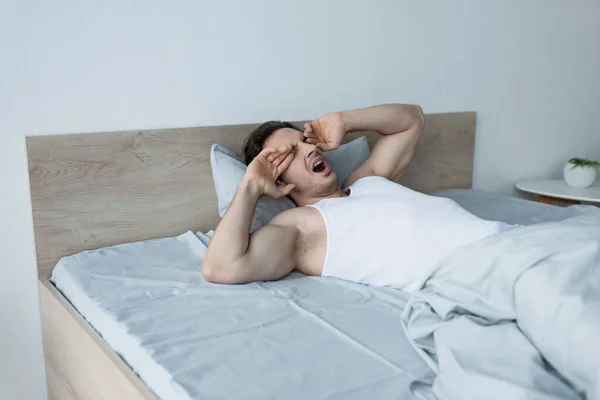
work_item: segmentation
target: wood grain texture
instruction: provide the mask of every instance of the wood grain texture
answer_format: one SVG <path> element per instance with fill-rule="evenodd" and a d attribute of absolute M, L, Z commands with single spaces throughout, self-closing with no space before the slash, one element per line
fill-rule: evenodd
<path fill-rule="evenodd" d="M 127 242 L 177 235 L 187 230 L 202 231 L 213 229 L 218 222 L 217 203 L 210 166 L 210 148 L 214 142 L 238 152 L 244 138 L 258 124 L 121 132 L 26 137 L 39 278 L 48 278 L 54 266 L 61 257 L 85 250 Z M 471 186 L 475 127 L 475 113 L 427 114 L 425 131 L 412 162 L 400 182 L 412 188 L 425 192 L 449 188 L 467 188 Z M 371 145 L 376 141 L 378 134 L 366 133 Z M 348 136 L 348 140 L 363 134 L 358 132 Z"/>
<path fill-rule="evenodd" d="M 539 195 L 538 200 L 538 202 L 546 204 L 554 205 L 555 203 L 566 205 L 576 205 L 581 204 L 581 201 L 577 200 L 566 199 L 553 197 L 544 195 Z"/>
<path fill-rule="evenodd" d="M 467 189 L 472 187 L 474 151 L 475 143 L 476 113 L 432 114 L 426 116 L 424 133 L 416 149 L 414 157 L 403 176 L 398 182 L 415 190 L 426 193 L 447 189 Z"/>
<path fill-rule="evenodd" d="M 157 398 L 127 365 L 108 345 L 50 282 L 44 279 L 39 282 L 39 287 L 42 318 L 44 348 L 49 400 L 113 400 L 117 399 L 138 400 L 157 400 Z"/>

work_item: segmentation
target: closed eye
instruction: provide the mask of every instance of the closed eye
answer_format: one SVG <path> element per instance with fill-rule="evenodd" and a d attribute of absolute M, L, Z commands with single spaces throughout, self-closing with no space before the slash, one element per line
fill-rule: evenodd
<path fill-rule="evenodd" d="M 292 151 L 295 156 L 298 150 L 298 147 L 297 143 L 293 145 L 293 149 Z M 301 141 L 304 143 L 306 142 L 307 138 L 303 136 L 302 137 Z"/>

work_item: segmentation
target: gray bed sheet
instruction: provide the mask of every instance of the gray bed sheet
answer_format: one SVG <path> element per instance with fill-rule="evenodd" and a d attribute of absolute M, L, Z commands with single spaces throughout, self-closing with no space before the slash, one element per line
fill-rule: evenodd
<path fill-rule="evenodd" d="M 511 224 L 528 225 L 539 223 L 557 221 L 579 215 L 598 212 L 598 208 L 590 205 L 574 205 L 566 207 L 550 205 L 518 198 L 499 195 L 479 190 L 467 190 L 454 189 L 436 192 L 435 195 L 449 198 L 454 200 L 470 212 L 484 219 L 490 220 L 501 221 Z"/>
<path fill-rule="evenodd" d="M 52 281 L 95 328 L 161 399 L 434 399 L 431 388 L 436 373 L 414 347 L 405 333 L 401 317 L 410 296 L 397 290 L 371 287 L 331 278 L 306 277 L 295 272 L 282 281 L 233 286 L 210 284 L 202 278 L 199 268 L 208 236 L 188 233 L 178 237 L 126 244 L 82 253 L 62 259 L 53 272 Z M 479 217 L 527 225 L 543 221 L 560 220 L 584 212 L 585 208 L 561 208 L 470 190 L 451 190 L 437 194 L 451 198 Z"/>

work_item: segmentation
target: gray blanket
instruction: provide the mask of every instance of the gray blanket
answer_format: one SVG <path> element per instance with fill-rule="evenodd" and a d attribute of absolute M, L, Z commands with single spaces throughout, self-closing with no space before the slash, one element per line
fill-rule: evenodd
<path fill-rule="evenodd" d="M 420 290 L 411 297 L 403 315 L 405 329 L 415 348 L 437 373 L 432 387 L 434 395 L 441 399 L 600 399 L 600 214 L 573 217 L 560 222 L 551 222 L 512 229 L 461 249 L 444 260 Z M 424 390 L 422 397 L 432 396 L 430 391 Z"/>

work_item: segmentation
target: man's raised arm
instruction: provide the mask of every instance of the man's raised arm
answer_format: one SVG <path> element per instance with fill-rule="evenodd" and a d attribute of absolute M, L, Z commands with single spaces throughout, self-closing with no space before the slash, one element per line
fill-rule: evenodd
<path fill-rule="evenodd" d="M 273 225 L 267 225 L 250 235 L 249 230 L 258 200 L 263 195 L 279 198 L 290 193 L 294 185 L 277 185 L 277 178 L 290 164 L 294 156 L 291 146 L 274 149 L 265 149 L 251 162 L 230 206 L 215 231 L 202 264 L 202 273 L 207 280 L 215 283 L 236 284 L 262 280 L 276 280 L 286 275 L 294 268 L 292 255 L 297 234 L 295 228 Z"/>
<path fill-rule="evenodd" d="M 356 131 L 376 131 L 382 135 L 373 149 L 370 157 L 355 171 L 346 179 L 345 186 L 349 186 L 357 180 L 365 176 L 380 176 L 396 181 L 402 174 L 412 158 L 413 153 L 424 127 L 424 118 L 422 110 L 418 105 L 400 104 L 384 104 L 360 109 L 327 114 L 305 125 L 305 135 L 308 143 L 314 143 L 324 151 L 336 149 L 341 143 L 346 133 Z"/>

